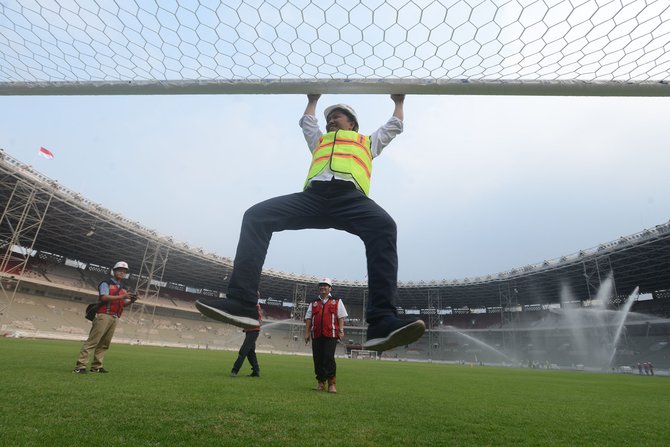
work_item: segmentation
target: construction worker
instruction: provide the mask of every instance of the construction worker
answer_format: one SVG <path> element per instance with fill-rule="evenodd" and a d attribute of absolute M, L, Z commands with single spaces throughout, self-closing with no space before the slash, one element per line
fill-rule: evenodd
<path fill-rule="evenodd" d="M 345 307 L 341 299 L 334 298 L 331 294 L 332 282 L 331 278 L 323 278 L 318 284 L 319 295 L 318 299 L 309 304 L 305 317 L 305 343 L 312 342 L 312 349 L 314 368 L 317 381 L 316 391 L 322 391 L 326 389 L 330 393 L 336 393 L 336 368 L 335 353 L 338 341 L 344 337 L 344 320 L 348 315 Z"/>
<path fill-rule="evenodd" d="M 359 236 L 366 248 L 369 298 L 365 317 L 369 325 L 364 349 L 382 351 L 409 344 L 420 338 L 426 329 L 422 320 L 402 320 L 398 318 L 395 303 L 397 296 L 397 231 L 395 222 L 388 213 L 368 197 L 372 168 L 372 161 L 403 129 L 403 107 L 405 95 L 398 94 L 390 95 L 394 105 L 393 115 L 383 126 L 369 136 L 358 133 L 359 121 L 353 108 L 345 104 L 338 104 L 328 107 L 325 111 L 327 133 L 321 134 L 315 114 L 316 106 L 320 95 L 310 93 L 305 111 L 299 123 L 312 155 L 312 160 L 303 191 L 270 199 L 253 206 L 245 212 L 233 268 L 226 299 L 200 299 L 195 303 L 199 311 L 208 317 L 242 327 L 258 326 L 257 294 L 262 268 L 273 232 L 287 230 L 335 228 Z"/>
<path fill-rule="evenodd" d="M 73 372 L 79 374 L 87 373 L 86 369 L 92 349 L 94 356 L 90 371 L 94 373 L 105 373 L 109 372 L 103 366 L 104 357 L 111 343 L 118 321 L 122 314 L 124 307 L 134 303 L 138 297 L 134 294 L 130 294 L 122 283 L 128 272 L 128 263 L 120 261 L 113 266 L 111 278 L 100 283 L 98 287 L 100 306 L 95 317 L 92 322 L 92 326 L 88 338 L 83 344 Z"/>

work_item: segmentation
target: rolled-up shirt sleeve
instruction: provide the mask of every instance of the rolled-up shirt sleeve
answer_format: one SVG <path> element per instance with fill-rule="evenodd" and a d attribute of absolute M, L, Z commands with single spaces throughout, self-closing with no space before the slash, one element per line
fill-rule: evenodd
<path fill-rule="evenodd" d="M 299 122 L 300 127 L 302 128 L 304 137 L 307 143 L 310 152 L 314 152 L 317 147 L 322 134 L 321 130 L 319 128 L 318 123 L 318 119 L 313 115 L 303 115 Z"/>
<path fill-rule="evenodd" d="M 374 158 L 381 154 L 384 148 L 389 145 L 392 140 L 403 131 L 403 121 L 393 115 L 386 123 L 377 130 L 371 134 L 371 150 L 373 158 Z"/>

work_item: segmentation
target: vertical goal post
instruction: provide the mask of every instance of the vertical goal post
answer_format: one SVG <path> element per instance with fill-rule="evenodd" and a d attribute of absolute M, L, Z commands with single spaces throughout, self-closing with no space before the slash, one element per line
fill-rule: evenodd
<path fill-rule="evenodd" d="M 361 0 L 241 0 L 234 2 L 210 2 L 191 0 L 164 2 L 88 0 L 6 0 L 0 3 L 0 95 L 108 95 L 201 94 L 396 93 L 421 94 L 595 96 L 670 96 L 670 4 L 665 0 L 636 1 L 606 0 L 564 0 L 542 1 L 510 0 L 407 0 L 370 2 Z"/>

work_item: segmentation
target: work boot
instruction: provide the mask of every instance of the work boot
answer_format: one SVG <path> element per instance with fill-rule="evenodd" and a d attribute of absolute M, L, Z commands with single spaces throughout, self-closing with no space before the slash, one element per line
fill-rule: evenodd
<path fill-rule="evenodd" d="M 254 328 L 260 326 L 258 309 L 256 304 L 230 298 L 226 299 L 220 299 L 207 298 L 197 300 L 195 304 L 197 309 L 204 315 L 215 320 L 234 325 L 243 328 Z"/>
<path fill-rule="evenodd" d="M 401 320 L 394 316 L 387 316 L 369 325 L 367 331 L 367 340 L 363 345 L 363 349 L 376 351 L 380 352 L 389 350 L 396 347 L 410 344 L 419 339 L 425 333 L 425 323 L 421 320 Z"/>
<path fill-rule="evenodd" d="M 322 381 L 319 381 L 314 389 L 316 391 L 325 391 L 326 387 L 326 382 Z"/>
<path fill-rule="evenodd" d="M 328 379 L 328 393 L 332 393 L 333 394 L 337 393 L 336 386 L 336 377 L 333 377 Z"/>

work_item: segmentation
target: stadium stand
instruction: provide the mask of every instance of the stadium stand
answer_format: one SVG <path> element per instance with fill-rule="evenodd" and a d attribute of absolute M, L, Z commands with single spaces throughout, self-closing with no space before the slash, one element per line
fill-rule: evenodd
<path fill-rule="evenodd" d="M 609 297 L 608 308 L 619 309 L 634 288 L 653 299 L 635 302 L 631 312 L 646 315 L 642 321 L 625 321 L 612 365 L 652 361 L 658 368 L 670 368 L 670 222 L 592 249 L 538 264 L 483 277 L 399 284 L 398 302 L 406 315 L 419 315 L 429 326 L 429 331 L 418 343 L 383 354 L 383 358 L 505 364 L 557 364 L 570 367 L 587 361 L 590 353 L 579 343 L 600 336 L 595 327 L 583 328 L 580 340 L 566 329 L 550 326 L 555 316 L 547 307 L 557 305 L 578 309 L 588 305 L 596 295 L 603 272 L 610 272 L 623 295 Z M 117 335 L 127 342 L 215 349 L 238 349 L 242 334 L 236 329 L 209 321 L 196 312 L 192 303 L 200 296 L 223 296 L 232 265 L 230 259 L 189 247 L 148 229 L 78 195 L 0 152 L 0 204 L 15 200 L 14 190 L 28 189 L 27 197 L 36 197 L 35 207 L 51 204 L 38 234 L 33 235 L 34 249 L 28 259 L 8 249 L 0 275 L 0 320 L 2 333 L 8 336 L 32 336 L 82 339 L 89 330 L 83 315 L 84 305 L 97 299 L 96 286 L 106 277 L 118 254 L 101 248 L 122 236 L 128 245 L 128 263 L 145 272 L 144 256 L 147 248 L 170 249 L 170 257 L 166 260 L 159 294 L 130 307 Z M 262 305 L 266 320 L 257 347 L 261 350 L 309 354 L 309 349 L 300 338 L 302 321 L 287 322 L 298 299 L 303 299 L 316 278 L 264 270 L 261 284 L 264 295 L 275 297 L 271 304 Z M 344 356 L 348 345 L 356 345 L 365 339 L 363 304 L 367 295 L 366 285 L 356 281 L 338 281 L 338 295 L 346 303 L 350 316 L 347 322 L 347 340 L 339 349 Z M 580 291 L 570 305 L 559 304 L 563 288 Z M 0 240 L 10 240 L 14 236 L 7 225 L 0 227 Z M 139 284 L 142 278 L 131 276 L 130 285 Z M 95 237 L 87 237 L 94 221 Z"/>
<path fill-rule="evenodd" d="M 27 274 L 11 306 L 5 310 L 0 332 L 6 336 L 84 340 L 88 333 L 91 324 L 83 318 L 85 303 L 94 301 L 97 297 L 96 290 L 98 278 L 107 276 L 88 272 L 85 276 L 93 286 L 86 285 L 77 268 L 61 265 L 55 266 L 51 265 L 45 268 L 45 275 L 37 274 L 33 269 Z M 237 350 L 244 334 L 236 328 L 220 324 L 204 318 L 194 307 L 195 297 L 187 292 L 170 291 L 168 297 L 161 296 L 153 299 L 151 303 L 138 303 L 127 309 L 117 328 L 115 336 L 118 342 L 204 349 L 220 349 Z M 285 323 L 276 324 L 274 320 L 286 320 L 291 318 L 289 309 L 274 306 L 267 306 L 262 309 L 266 316 L 264 329 L 257 345 L 259 352 L 289 352 L 310 355 L 309 347 L 305 347 L 303 339 L 295 340 L 290 338 L 289 324 Z M 302 322 L 290 322 L 302 327 Z"/>
<path fill-rule="evenodd" d="M 554 315 L 548 311 L 520 312 L 504 326 L 491 315 L 443 315 L 443 323 L 413 345 L 399 348 L 382 355 L 382 359 L 426 360 L 461 363 L 556 366 L 573 367 L 586 362 L 585 354 L 578 352 L 571 335 L 566 330 L 547 327 Z M 196 312 L 191 301 L 176 300 L 176 306 L 169 299 L 159 298 L 154 305 L 129 309 L 121 322 L 116 335 L 119 342 L 190 348 L 236 350 L 243 337 L 243 333 L 236 328 L 209 321 Z M 90 324 L 82 317 L 86 302 L 96 297 L 94 289 L 82 294 L 80 290 L 66 284 L 58 285 L 43 281 L 24 284 L 10 308 L 6 310 L 0 332 L 7 336 L 38 337 L 80 340 L 85 339 Z M 617 353 L 617 364 L 628 365 L 633 368 L 637 362 L 651 362 L 659 368 L 670 363 L 670 321 L 654 315 L 648 322 L 640 321 L 626 325 L 623 340 Z M 301 333 L 302 322 L 284 319 L 278 320 L 266 317 L 280 315 L 267 310 L 279 308 L 268 305 L 264 310 L 266 318 L 257 346 L 259 352 L 288 352 L 301 355 L 310 355 L 309 346 L 291 330 L 291 325 L 296 325 Z M 345 356 L 365 339 L 365 328 L 346 326 L 347 340 L 338 347 L 338 355 Z M 594 328 L 586 328 L 582 334 L 585 338 L 595 338 L 599 336 Z M 63 278 L 66 283 L 73 275 L 63 275 L 61 269 L 53 278 Z M 646 301 L 637 306 L 657 310 Z M 504 354 L 514 351 L 515 355 Z"/>
<path fill-rule="evenodd" d="M 452 326 L 461 329 L 485 329 L 491 327 L 500 327 L 501 322 L 501 318 L 499 314 L 459 314 L 453 315 L 447 315 L 441 316 L 442 324 L 444 326 Z"/>
<path fill-rule="evenodd" d="M 46 265 L 43 275 L 48 281 L 72 287 L 85 288 L 89 285 L 75 269 L 62 265 L 52 264 L 50 265 Z"/>
<path fill-rule="evenodd" d="M 262 305 L 262 310 L 265 320 L 286 320 L 291 318 L 291 312 L 290 308 L 281 307 L 274 305 Z"/>
<path fill-rule="evenodd" d="M 631 311 L 636 312 L 659 316 L 666 318 L 670 318 L 670 298 L 666 297 L 660 297 L 660 296 L 654 299 L 642 301 L 638 301 L 633 304 Z"/>

